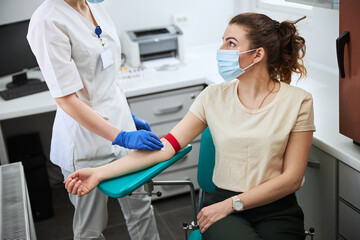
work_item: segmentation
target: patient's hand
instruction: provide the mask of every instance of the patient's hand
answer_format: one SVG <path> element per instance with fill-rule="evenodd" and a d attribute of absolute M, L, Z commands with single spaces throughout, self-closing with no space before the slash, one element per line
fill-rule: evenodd
<path fill-rule="evenodd" d="M 223 218 L 229 215 L 233 212 L 232 206 L 232 202 L 231 198 L 229 198 L 225 200 L 224 201 L 213 204 L 203 208 L 201 210 L 197 216 L 198 224 L 199 222 L 200 232 L 203 233 L 214 223 Z"/>
<path fill-rule="evenodd" d="M 85 168 L 78 170 L 68 176 L 64 182 L 65 183 L 65 187 L 69 193 L 74 194 L 72 195 L 77 195 L 80 197 L 88 193 L 96 187 L 99 183 L 99 177 L 98 177 L 96 169 L 92 168 Z"/>

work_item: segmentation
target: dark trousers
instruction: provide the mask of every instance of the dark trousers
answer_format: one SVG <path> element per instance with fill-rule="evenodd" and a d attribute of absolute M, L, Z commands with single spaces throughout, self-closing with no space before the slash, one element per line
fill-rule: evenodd
<path fill-rule="evenodd" d="M 212 224 L 203 235 L 203 240 L 304 240 L 305 236 L 304 223 L 303 224 L 304 216 L 302 210 L 298 204 L 296 199 L 295 192 L 281 199 L 269 204 L 237 213 L 232 214 Z M 212 198 L 203 205 L 207 206 L 222 201 L 239 193 L 225 190 L 217 188 Z"/>

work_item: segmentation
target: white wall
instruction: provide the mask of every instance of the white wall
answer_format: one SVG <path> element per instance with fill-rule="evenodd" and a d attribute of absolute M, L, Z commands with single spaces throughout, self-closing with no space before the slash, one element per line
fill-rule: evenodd
<path fill-rule="evenodd" d="M 169 0 L 158 0 L 154 1 L 144 0 L 131 0 L 131 4 L 126 4 L 125 1 L 105 0 L 104 5 L 113 19 L 117 24 L 118 33 L 120 34 L 127 30 L 135 29 L 148 28 L 156 26 L 160 26 L 172 23 L 172 17 L 175 15 L 182 16 L 186 16 L 188 20 L 184 26 L 180 26 L 184 32 L 185 44 L 187 46 L 201 45 L 220 41 L 224 30 L 228 21 L 234 13 L 234 0 L 210 0 L 183 0 L 179 1 Z"/>
<path fill-rule="evenodd" d="M 336 53 L 336 40 L 339 36 L 339 10 L 334 10 L 319 8 L 313 8 L 312 24 L 308 36 L 309 59 L 313 62 L 321 65 L 327 70 L 338 74 L 338 69 Z"/>
<path fill-rule="evenodd" d="M 0 25 L 3 24 L 19 21 L 25 20 L 30 18 L 32 14 L 35 10 L 43 1 L 44 0 L 0 0 Z"/>
<path fill-rule="evenodd" d="M 182 27 L 185 34 L 185 46 L 194 46 L 217 42 L 221 42 L 221 37 L 229 19 L 234 15 L 241 12 L 250 11 L 255 11 L 262 12 L 279 21 L 286 19 L 296 19 L 304 15 L 300 12 L 295 12 L 289 11 L 283 8 L 273 9 L 256 8 L 255 0 L 186 0 L 179 1 L 169 0 L 157 0 L 153 1 L 145 0 L 133 0 L 129 1 L 121 0 L 105 0 L 103 4 L 108 11 L 116 25 L 119 34 L 122 34 L 126 30 L 159 26 L 172 23 L 172 15 L 186 16 L 188 19 L 188 23 Z M 338 10 L 325 9 L 313 7 L 312 14 L 306 20 L 298 24 L 299 31 L 305 37 L 307 44 L 307 54 L 306 59 L 309 64 L 316 65 L 331 71 L 337 72 L 335 41 L 339 34 L 339 14 Z M 0 24 L 28 19 L 36 8 L 41 4 L 42 0 L 0 0 Z"/>
<path fill-rule="evenodd" d="M 339 11 L 335 10 L 315 7 L 309 8 L 312 10 L 297 10 L 278 7 L 272 7 L 256 4 L 256 0 L 242 0 L 242 2 L 246 2 L 246 4 L 239 4 L 237 7 L 237 11 L 254 11 L 263 13 L 278 21 L 287 20 L 295 20 L 305 15 L 308 17 L 305 20 L 298 23 L 297 25 L 299 33 L 305 38 L 307 50 L 305 60 L 306 67 L 316 67 L 329 72 L 337 74 L 338 70 L 336 55 L 336 39 L 339 35 Z"/>
<path fill-rule="evenodd" d="M 145 0 L 105 0 L 102 4 L 108 11 L 117 27 L 118 33 L 121 34 L 127 30 L 155 27 L 172 23 L 172 16 L 175 15 L 187 16 L 188 22 L 182 28 L 185 34 L 185 46 L 193 46 L 217 42 L 221 42 L 221 37 L 228 21 L 234 14 L 236 0 L 184 0 L 180 1 L 168 0 L 157 0 L 153 1 Z M 44 1 L 42 0 L 0 0 L 0 24 L 23 20 L 30 18 L 35 9 Z"/>

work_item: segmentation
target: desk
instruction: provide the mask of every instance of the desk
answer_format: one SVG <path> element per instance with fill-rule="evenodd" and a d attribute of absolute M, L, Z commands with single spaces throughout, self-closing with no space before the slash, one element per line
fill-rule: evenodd
<path fill-rule="evenodd" d="M 5 145 L 5 141 L 3 133 L 2 121 L 7 120 L 14 119 L 20 117 L 29 116 L 41 113 L 55 111 L 57 107 L 54 100 L 51 96 L 49 91 L 47 91 L 8 101 L 6 101 L 0 98 L 0 157 L 1 165 L 5 164 L 9 162 L 7 153 Z M 28 73 L 28 78 L 38 78 L 44 80 L 40 71 L 33 71 Z M 11 77 L 0 78 L 0 90 L 4 90 L 6 83 L 11 81 Z"/>
<path fill-rule="evenodd" d="M 152 93 L 186 87 L 201 84 L 209 84 L 223 81 L 217 73 L 216 52 L 218 44 L 199 47 L 195 47 L 186 52 L 184 64 L 176 69 L 159 71 L 154 74 L 151 79 L 123 80 L 119 80 L 119 85 L 124 91 L 126 97 L 134 97 Z M 0 160 L 1 164 L 5 164 L 9 162 L 4 138 L 3 130 L 1 127 L 1 121 L 38 114 L 51 112 L 55 111 L 57 107 L 55 102 L 48 91 L 47 91 L 8 101 L 5 101 L 0 97 Z M 28 72 L 28 78 L 39 78 L 44 80 L 40 71 Z M 0 79 L 0 90 L 4 89 L 7 82 L 11 81 L 11 77 Z"/>

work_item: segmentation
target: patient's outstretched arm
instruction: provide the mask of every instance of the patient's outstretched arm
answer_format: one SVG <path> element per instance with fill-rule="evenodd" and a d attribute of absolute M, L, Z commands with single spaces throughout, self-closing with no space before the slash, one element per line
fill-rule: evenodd
<path fill-rule="evenodd" d="M 98 185 L 100 181 L 137 171 L 169 159 L 175 154 L 175 152 L 171 145 L 167 140 L 163 138 L 164 147 L 162 150 L 156 151 L 136 150 L 125 157 L 108 164 L 95 168 L 86 168 L 78 170 L 68 176 L 64 182 L 68 192 L 78 196 L 82 196 L 88 193 Z M 208 126 L 192 113 L 188 112 L 185 116 L 170 132 L 177 140 L 182 148 L 188 144 L 200 134 Z"/>

